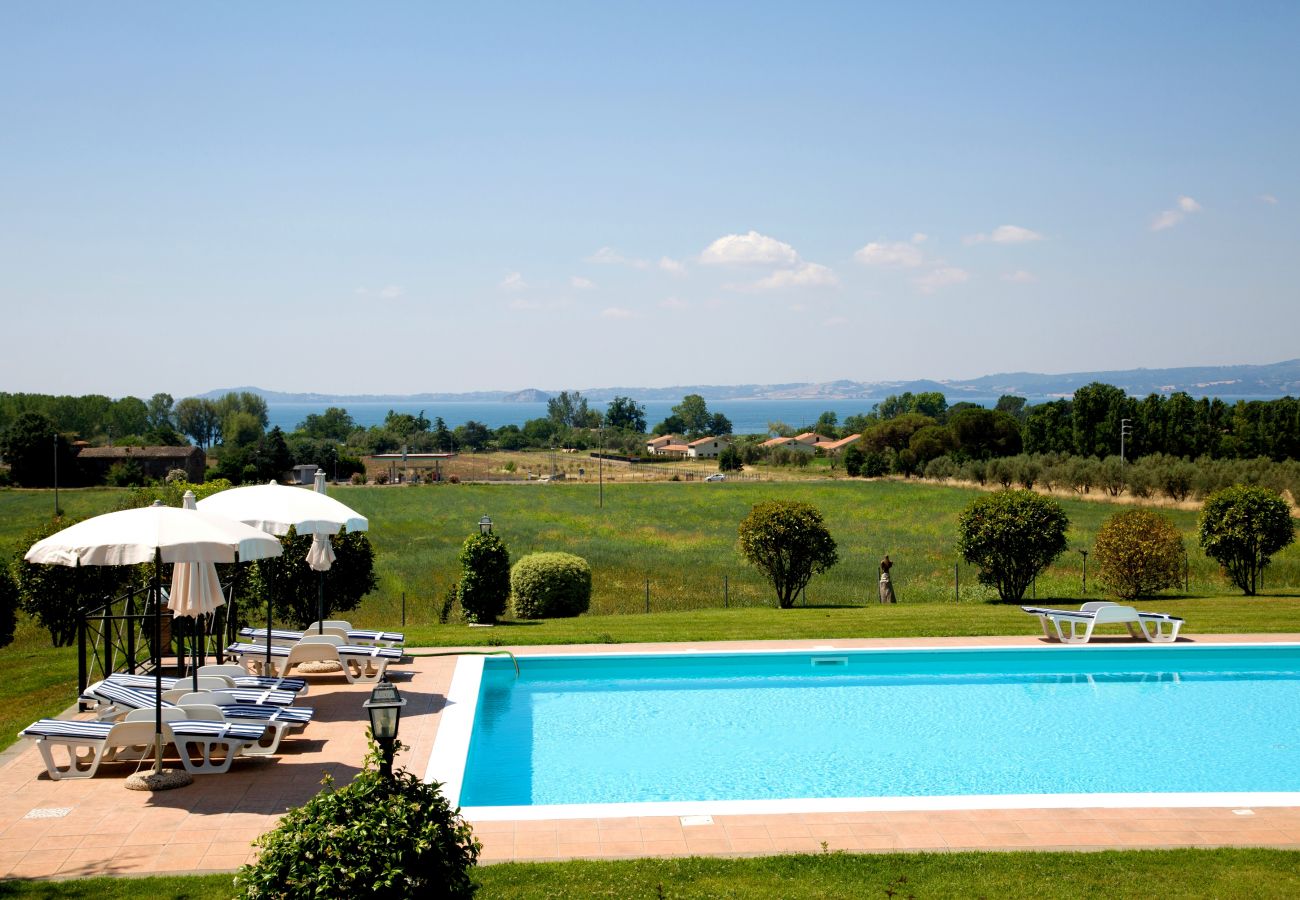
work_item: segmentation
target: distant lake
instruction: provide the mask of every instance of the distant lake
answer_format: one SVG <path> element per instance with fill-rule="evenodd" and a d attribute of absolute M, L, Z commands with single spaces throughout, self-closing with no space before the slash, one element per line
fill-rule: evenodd
<path fill-rule="evenodd" d="M 528 419 L 543 418 L 547 415 L 547 403 L 486 401 L 482 402 L 365 403 L 268 403 L 269 424 L 290 433 L 310 414 L 321 414 L 331 405 L 342 405 L 358 425 L 365 427 L 382 424 L 389 410 L 416 415 L 422 412 L 431 421 L 441 416 L 448 427 L 453 428 L 471 420 L 479 422 L 494 430 L 508 424 L 522 426 Z M 852 400 L 740 400 L 708 402 L 710 413 L 722 413 L 730 420 L 736 433 L 766 433 L 770 421 L 781 421 L 798 430 L 813 425 L 824 411 L 834 411 L 841 422 L 848 416 L 867 413 L 883 398 Z M 647 424 L 650 428 L 670 415 L 672 407 L 681 401 L 653 401 L 644 403 Z M 961 396 L 962 400 L 992 407 L 999 398 Z M 607 405 L 604 401 L 591 401 L 588 406 L 603 412 Z"/>

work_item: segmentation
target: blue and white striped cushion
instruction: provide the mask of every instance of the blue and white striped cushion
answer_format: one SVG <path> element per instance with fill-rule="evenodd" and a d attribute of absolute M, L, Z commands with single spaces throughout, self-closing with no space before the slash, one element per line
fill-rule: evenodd
<path fill-rule="evenodd" d="M 364 647 L 352 645 L 343 645 L 336 648 L 340 656 L 365 657 L 377 659 L 400 660 L 403 655 L 403 650 L 399 648 L 373 647 Z"/>
<path fill-rule="evenodd" d="M 249 655 L 255 656 L 260 655 L 265 656 L 268 645 L 243 642 L 237 642 L 227 647 L 226 653 L 234 656 Z M 271 645 L 270 652 L 273 657 L 287 657 L 290 650 L 289 646 L 279 645 Z"/>
<path fill-rule="evenodd" d="M 288 691 L 258 690 L 223 688 L 221 692 L 231 696 L 241 704 L 281 707 L 291 706 L 296 698 L 294 694 Z"/>
<path fill-rule="evenodd" d="M 86 693 L 94 699 L 128 709 L 136 709 L 151 708 L 157 705 L 157 695 L 150 691 L 145 691 L 108 681 L 103 681 L 89 687 Z M 163 708 L 173 708 L 175 705 L 164 699 L 161 703 Z"/>
<path fill-rule="evenodd" d="M 290 678 L 278 678 L 259 676 L 237 676 L 233 679 L 237 688 L 247 690 L 273 690 L 297 693 L 307 688 L 307 683 L 304 679 Z M 116 684 L 152 692 L 155 686 L 155 680 L 152 676 L 121 673 L 112 673 L 105 680 Z M 163 689 L 186 688 L 186 681 L 193 683 L 189 675 L 181 678 L 163 677 L 162 682 Z"/>
<path fill-rule="evenodd" d="M 404 643 L 404 634 L 400 633 L 375 630 L 356 629 L 345 632 L 349 641 Z M 290 641 L 298 641 L 307 635 L 319 633 L 315 628 L 305 632 L 273 629 L 270 633 L 273 640 Z M 241 629 L 239 633 L 241 637 L 264 641 L 267 634 L 267 629 L 247 627 Z"/>
<path fill-rule="evenodd" d="M 265 734 L 266 728 L 261 725 L 210 721 L 206 720 L 180 720 L 166 723 L 165 727 L 169 728 L 174 736 L 185 737 L 230 738 L 247 741 L 258 741 Z"/>
<path fill-rule="evenodd" d="M 230 704 L 219 707 L 226 718 L 252 718 L 270 722 L 309 723 L 312 719 L 314 709 L 307 707 L 277 707 L 243 704 Z"/>
<path fill-rule="evenodd" d="M 347 632 L 349 641 L 378 641 L 394 643 L 404 643 L 404 634 L 402 633 L 368 630 L 351 630 Z"/>
<path fill-rule="evenodd" d="M 113 727 L 113 723 L 52 719 L 42 719 L 30 725 L 22 731 L 22 735 L 36 737 L 65 737 L 98 740 L 105 739 Z"/>

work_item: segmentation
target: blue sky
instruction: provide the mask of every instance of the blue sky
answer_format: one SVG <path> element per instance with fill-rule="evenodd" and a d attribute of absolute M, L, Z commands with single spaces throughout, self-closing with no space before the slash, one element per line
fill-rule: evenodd
<path fill-rule="evenodd" d="M 821 4 L 7 3 L 0 41 L 0 296 L 8 338 L 0 366 L 0 391 L 183 395 L 231 385 L 344 393 L 964 377 L 989 373 L 1269 362 L 1296 357 L 1300 231 L 1300 5 L 1292 3 Z"/>

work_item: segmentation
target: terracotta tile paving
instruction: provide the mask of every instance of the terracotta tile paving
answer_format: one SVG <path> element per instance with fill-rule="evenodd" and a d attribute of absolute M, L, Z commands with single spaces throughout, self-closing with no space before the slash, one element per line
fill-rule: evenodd
<path fill-rule="evenodd" d="M 154 874 L 181 871 L 230 871 L 254 858 L 251 840 L 273 827 L 284 812 L 315 795 L 326 772 L 343 784 L 359 769 L 364 751 L 366 685 L 349 685 L 340 675 L 311 676 L 312 690 L 304 701 L 317 709 L 315 719 L 303 735 L 285 741 L 277 758 L 240 759 L 226 776 L 197 776 L 192 787 L 152 795 L 124 790 L 122 783 L 135 764 L 107 762 L 93 780 L 51 782 L 34 746 L 24 740 L 0 755 L 0 790 L 9 801 L 0 805 L 0 878 Z M 1230 808 L 1012 809 L 916 811 L 853 811 L 714 816 L 711 824 L 687 825 L 674 816 L 473 823 L 484 849 L 480 861 L 689 855 L 758 855 L 780 852 L 855 851 L 997 849 L 1084 849 L 1245 845 L 1300 848 L 1300 808 L 1255 808 L 1252 815 L 1236 815 Z M 430 753 L 455 663 L 453 658 L 424 658 L 392 670 L 408 703 L 402 716 L 401 738 L 412 747 L 397 760 L 421 775 Z M 853 648 L 916 646 L 1040 646 L 1038 637 L 904 640 L 841 640 L 705 643 L 689 645 L 698 650 Z M 682 649 L 681 644 L 517 648 L 517 655 L 629 652 Z M 1300 642 L 1300 635 L 1198 636 L 1197 642 Z M 23 818 L 32 810 L 67 810 L 56 818 Z"/>

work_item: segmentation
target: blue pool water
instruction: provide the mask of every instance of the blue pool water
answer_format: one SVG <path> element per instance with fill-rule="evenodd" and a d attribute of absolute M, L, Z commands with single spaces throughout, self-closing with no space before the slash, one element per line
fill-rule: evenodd
<path fill-rule="evenodd" d="M 517 681 L 509 660 L 489 659 L 485 666 L 459 803 L 469 806 L 936 795 L 1133 792 L 1300 791 L 1300 647 L 1199 647 L 904 651 L 839 651 L 781 654 L 527 658 Z"/>

